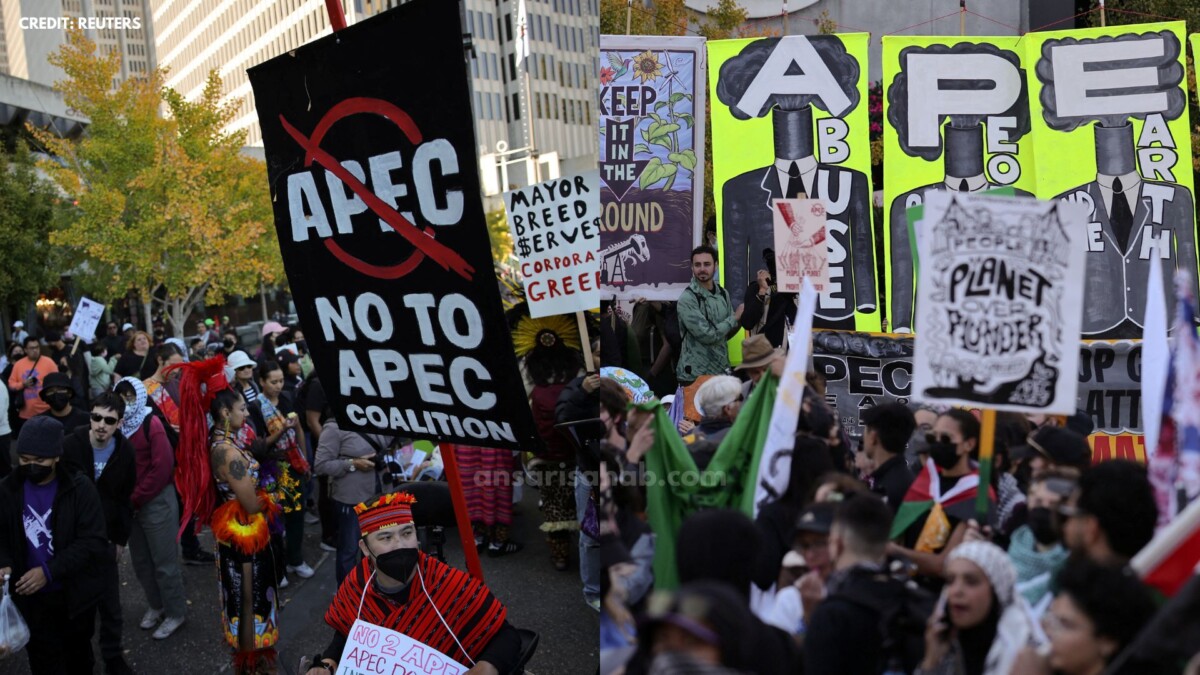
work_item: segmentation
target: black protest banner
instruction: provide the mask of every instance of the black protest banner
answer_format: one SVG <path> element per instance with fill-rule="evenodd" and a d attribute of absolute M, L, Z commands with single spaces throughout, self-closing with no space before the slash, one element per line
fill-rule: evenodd
<path fill-rule="evenodd" d="M 826 381 L 826 401 L 839 412 L 839 424 L 853 436 L 861 436 L 860 413 L 875 405 L 891 402 L 910 403 L 913 366 L 913 337 L 909 335 L 832 331 L 814 331 L 812 369 Z M 1143 462 L 1146 458 L 1142 433 L 1141 387 L 1141 340 L 1082 341 L 1079 354 L 1077 406 L 1092 420 L 1094 430 L 1090 438 L 1096 461 L 1120 457 Z"/>
<path fill-rule="evenodd" d="M 249 71 L 262 130 L 278 235 L 290 287 L 315 363 L 340 425 L 353 429 L 499 447 L 527 447 L 537 436 L 525 397 L 510 395 L 524 390 L 501 306 L 480 194 L 473 123 L 457 5 L 436 0 L 417 0 L 263 63 Z"/>

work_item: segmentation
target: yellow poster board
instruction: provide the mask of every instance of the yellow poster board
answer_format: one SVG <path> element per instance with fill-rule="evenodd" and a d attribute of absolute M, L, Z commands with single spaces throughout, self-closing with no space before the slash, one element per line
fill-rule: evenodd
<path fill-rule="evenodd" d="M 742 302 L 759 269 L 767 269 L 762 249 L 774 247 L 771 200 L 794 195 L 796 191 L 827 201 L 828 252 L 831 283 L 819 298 L 815 327 L 876 331 L 881 328 L 875 262 L 876 248 L 872 227 L 867 66 L 869 37 L 866 33 L 709 41 L 708 50 L 714 189 L 722 284 L 729 291 L 734 308 Z"/>
<path fill-rule="evenodd" d="M 1024 38 L 1027 62 L 1030 66 L 1031 121 L 1035 147 L 1036 196 L 1043 199 L 1066 199 L 1084 202 L 1090 209 L 1082 332 L 1086 339 L 1140 338 L 1146 307 L 1146 290 L 1151 261 L 1159 260 L 1168 281 L 1177 269 L 1191 270 L 1196 291 L 1197 248 L 1191 144 L 1189 131 L 1184 22 L 1166 22 L 1068 31 L 1028 33 Z M 1173 284 L 1166 285 L 1168 307 L 1175 307 Z"/>
<path fill-rule="evenodd" d="M 912 332 L 916 277 L 914 263 L 915 243 L 905 210 L 923 204 L 928 192 L 946 190 L 979 192 L 1008 187 L 1018 196 L 1030 196 L 1034 188 L 1033 143 L 1030 133 L 1028 84 L 1019 37 L 928 37 L 884 36 L 883 41 L 884 130 L 883 135 L 885 170 L 884 200 L 887 319 L 891 332 Z"/>

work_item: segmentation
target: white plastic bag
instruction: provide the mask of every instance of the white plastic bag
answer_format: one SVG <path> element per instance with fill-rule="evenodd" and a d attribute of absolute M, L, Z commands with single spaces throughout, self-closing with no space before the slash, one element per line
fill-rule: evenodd
<path fill-rule="evenodd" d="M 9 578 L 7 574 L 4 578 L 3 597 L 0 601 L 0 659 L 4 659 L 24 648 L 29 641 L 30 635 L 28 627 L 12 599 L 9 590 Z"/>

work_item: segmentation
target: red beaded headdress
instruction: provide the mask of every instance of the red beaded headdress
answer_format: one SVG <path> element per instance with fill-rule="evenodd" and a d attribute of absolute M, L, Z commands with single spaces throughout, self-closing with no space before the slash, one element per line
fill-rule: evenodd
<path fill-rule="evenodd" d="M 412 510 L 411 506 L 416 502 L 416 498 L 410 493 L 398 492 L 382 496 L 370 503 L 365 502 L 359 504 L 354 507 L 358 520 L 362 537 L 384 528 L 413 522 Z"/>

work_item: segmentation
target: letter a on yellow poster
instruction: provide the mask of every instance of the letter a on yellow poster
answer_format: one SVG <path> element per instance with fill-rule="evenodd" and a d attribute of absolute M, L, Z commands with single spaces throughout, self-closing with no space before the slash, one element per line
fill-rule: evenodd
<path fill-rule="evenodd" d="M 759 302 L 747 289 L 761 269 L 768 269 L 773 262 L 764 259 L 764 249 L 774 249 L 772 200 L 804 195 L 826 201 L 829 283 L 819 296 L 815 327 L 879 331 L 880 317 L 872 224 L 867 77 L 867 33 L 712 41 L 708 45 L 713 164 L 713 190 L 717 214 L 723 282 L 735 306 L 747 298 Z M 775 301 L 795 302 L 791 295 L 779 295 Z"/>

